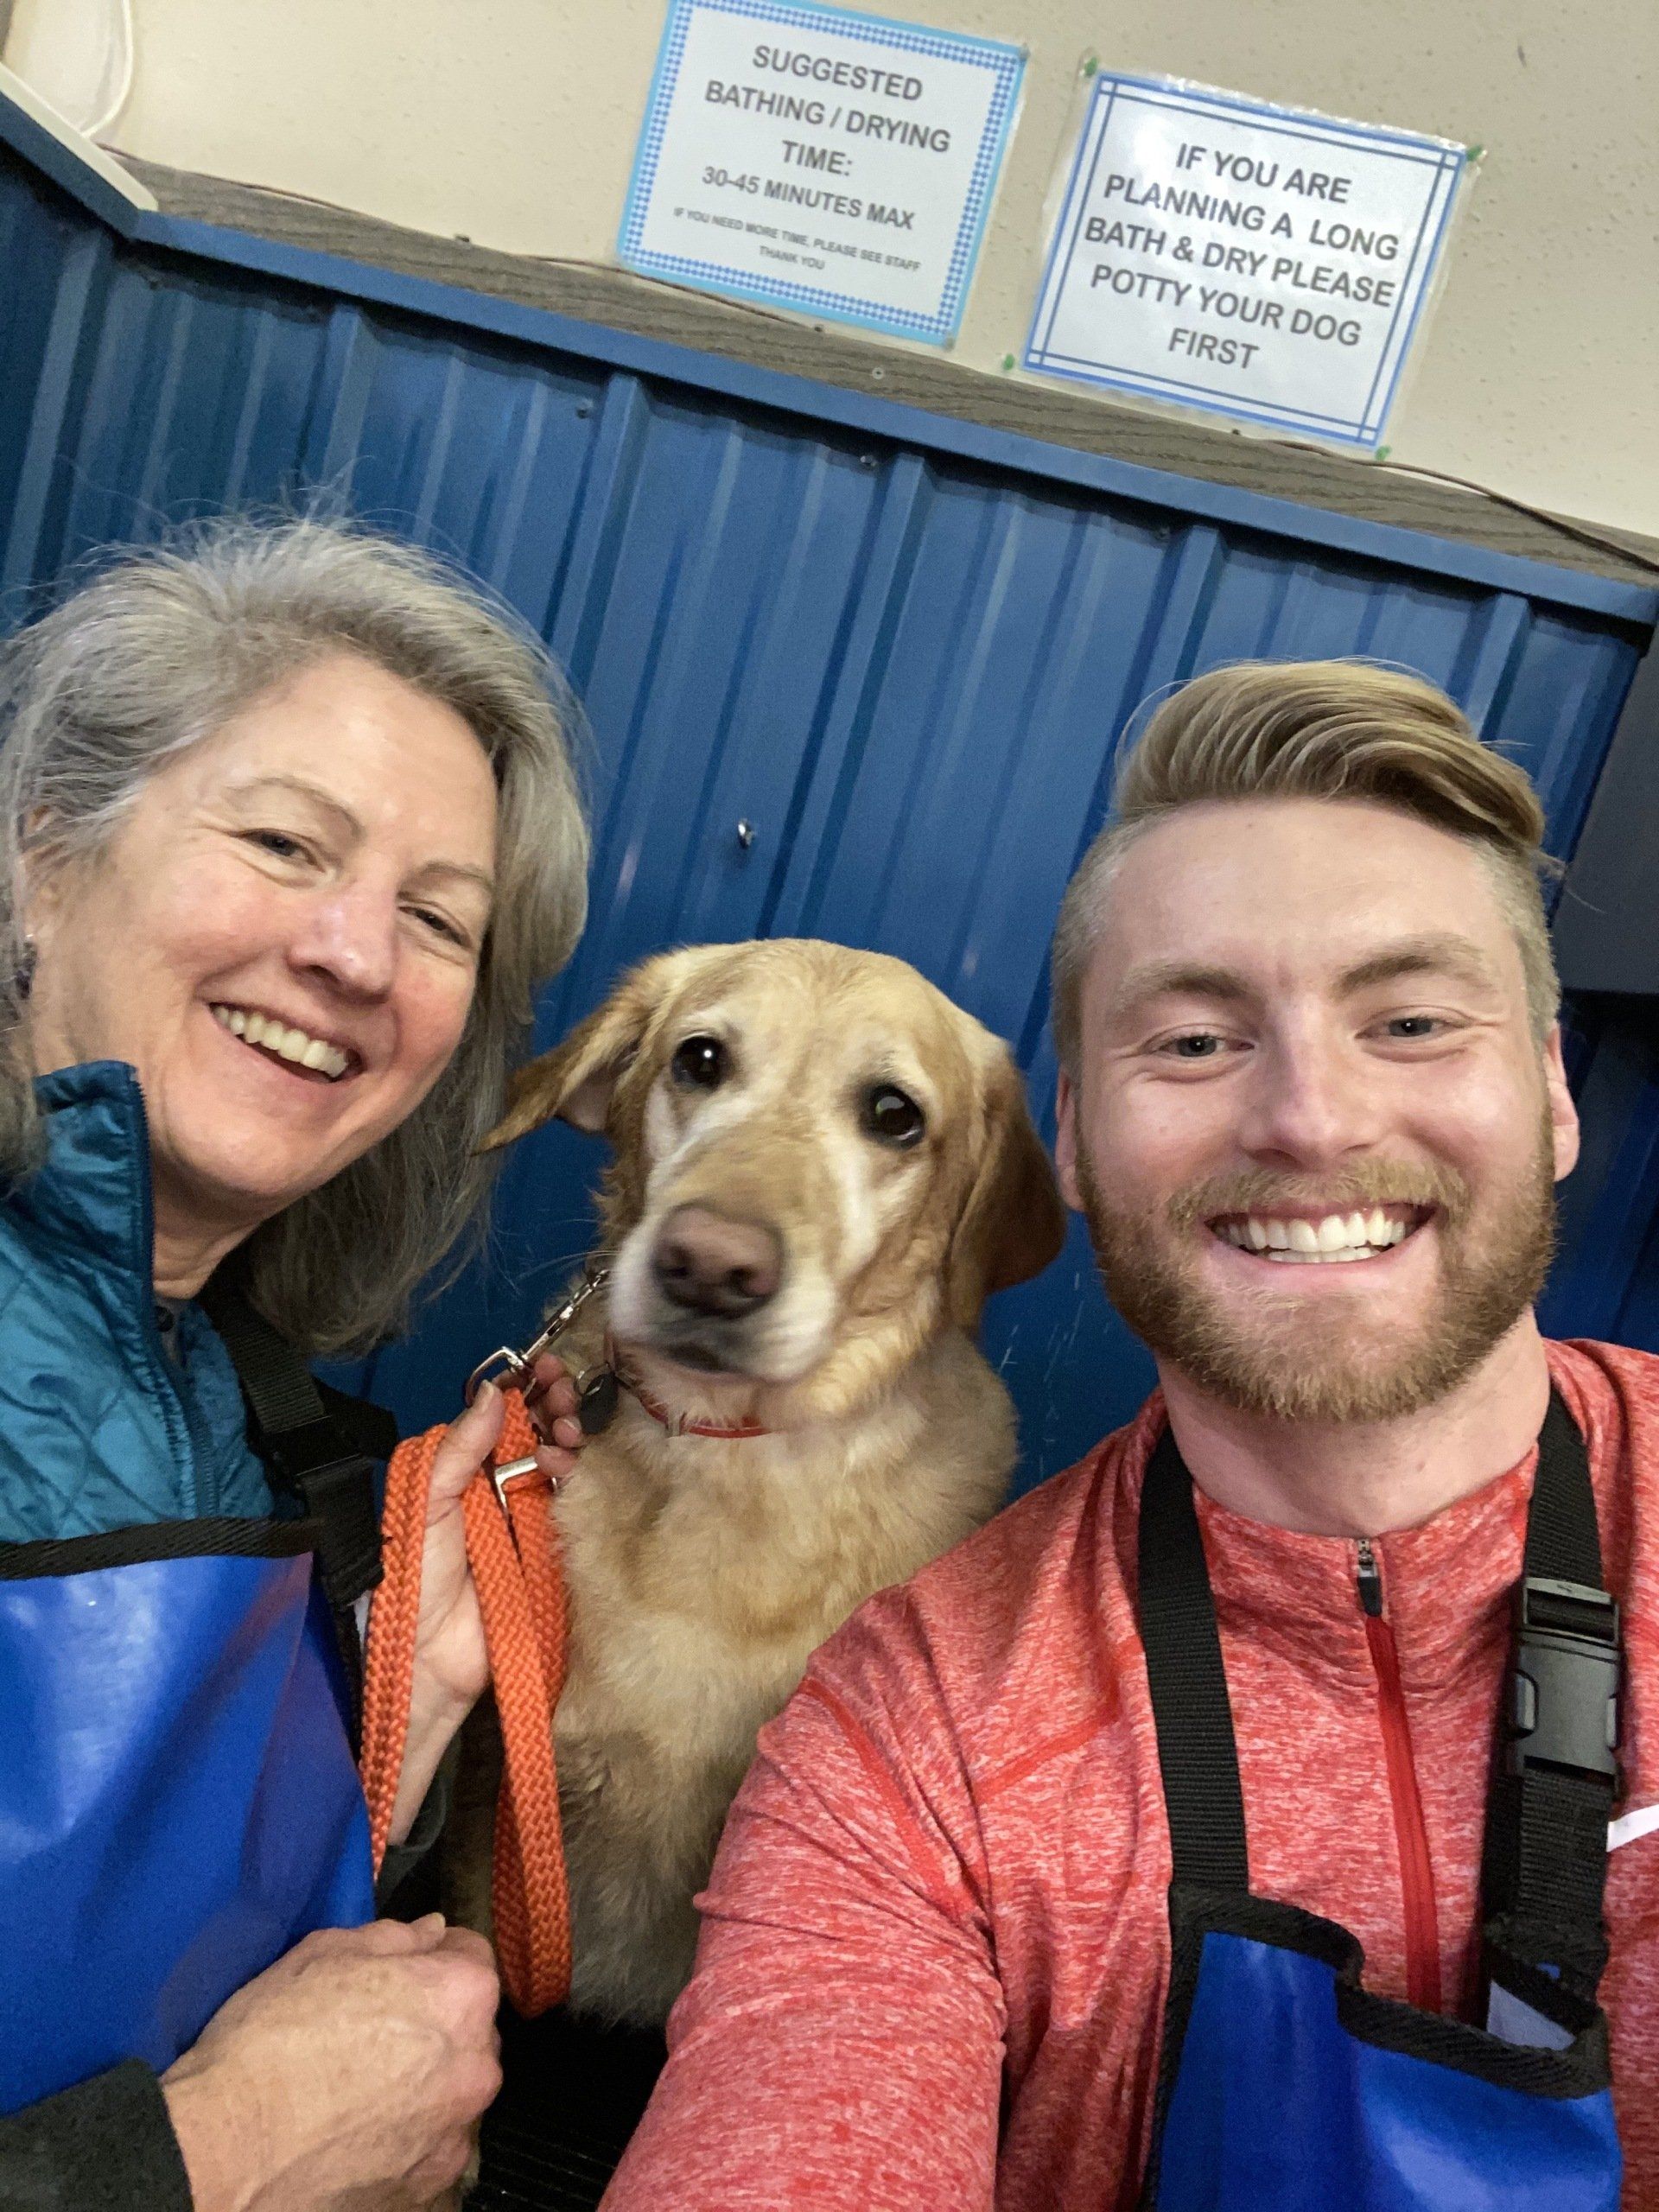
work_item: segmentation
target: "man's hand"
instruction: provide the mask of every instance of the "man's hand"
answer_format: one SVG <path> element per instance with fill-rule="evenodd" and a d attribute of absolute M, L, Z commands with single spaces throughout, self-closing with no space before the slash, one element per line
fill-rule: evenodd
<path fill-rule="evenodd" d="M 496 1972 L 487 1944 L 434 1916 L 411 1925 L 390 1921 L 310 1936 L 220 2007 L 196 2044 L 163 2076 L 162 2088 L 189 2177 L 195 2212 L 425 2212 L 459 2181 L 470 2155 L 477 2120 L 499 2088 Z"/>
<path fill-rule="evenodd" d="M 408 1742 L 389 1834 L 393 1845 L 405 1839 L 449 1742 L 488 1682 L 488 1664 L 481 1617 L 466 1554 L 461 1497 L 474 1471 L 499 1437 L 505 1407 L 500 1392 L 487 1382 L 452 1427 L 435 1459 L 429 1491 Z M 556 1484 L 570 1474 L 582 1439 L 575 1387 L 562 1361 L 549 1353 L 537 1361 L 525 1403 L 543 1442 L 536 1452 L 538 1465 Z"/>

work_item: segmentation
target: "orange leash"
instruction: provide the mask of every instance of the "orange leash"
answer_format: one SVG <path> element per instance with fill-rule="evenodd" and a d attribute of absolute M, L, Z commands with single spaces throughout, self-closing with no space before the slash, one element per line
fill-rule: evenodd
<path fill-rule="evenodd" d="M 534 1467 L 502 1477 L 499 1469 L 533 1454 L 537 1440 L 518 1393 L 507 1391 L 503 1432 L 495 1452 L 474 1474 L 462 1497 L 467 1551 L 479 1598 L 505 1751 L 505 1770 L 497 1808 L 492 1894 L 496 1944 L 507 1993 L 521 2015 L 534 2018 L 569 1992 L 571 1960 L 569 1905 L 553 1746 L 553 1716 L 564 1679 L 567 1641 L 564 1599 L 548 1478 Z M 383 1522 L 385 1577 L 372 1601 L 365 1660 L 361 1770 L 377 1872 L 385 1853 L 409 1727 L 428 1497 L 433 1459 L 448 1431 L 442 1425 L 399 1445 L 390 1464 Z"/>

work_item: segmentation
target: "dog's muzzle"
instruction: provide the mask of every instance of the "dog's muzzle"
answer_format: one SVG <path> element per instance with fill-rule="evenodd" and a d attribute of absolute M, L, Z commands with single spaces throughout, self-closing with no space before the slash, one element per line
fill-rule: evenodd
<path fill-rule="evenodd" d="M 705 1205 L 687 1205 L 675 1208 L 660 1224 L 650 1256 L 651 1276 L 659 1297 L 681 1314 L 702 1322 L 729 1323 L 745 1320 L 777 1296 L 783 1275 L 783 1241 L 771 1224 L 730 1217 Z"/>
<path fill-rule="evenodd" d="M 787 1230 L 761 1216 L 741 1214 L 700 1198 L 671 1205 L 663 1215 L 634 1229 L 620 1248 L 611 1317 L 620 1349 L 650 1352 L 699 1374 L 775 1382 L 795 1381 L 822 1356 L 833 1292 L 795 1250 Z"/>

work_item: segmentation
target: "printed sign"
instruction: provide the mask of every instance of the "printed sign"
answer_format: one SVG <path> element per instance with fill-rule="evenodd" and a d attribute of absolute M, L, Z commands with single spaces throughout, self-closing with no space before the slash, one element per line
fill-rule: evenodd
<path fill-rule="evenodd" d="M 1361 448 L 1376 448 L 1424 308 L 1466 159 L 1465 149 L 1445 141 L 1338 121 L 1166 80 L 1104 74 L 1096 79 L 1023 359 L 1027 368 Z"/>
<path fill-rule="evenodd" d="M 1018 48 L 823 7 L 750 0 L 671 0 L 618 248 L 624 266 L 678 283 L 770 302 L 912 338 L 946 341 L 957 332 L 1022 77 L 1024 56 Z"/>

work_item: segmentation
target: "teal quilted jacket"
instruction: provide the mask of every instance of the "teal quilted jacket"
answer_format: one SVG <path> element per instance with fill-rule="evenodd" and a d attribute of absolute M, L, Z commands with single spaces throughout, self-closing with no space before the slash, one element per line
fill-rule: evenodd
<path fill-rule="evenodd" d="M 99 1062 L 52 1074 L 36 1086 L 50 1133 L 47 1162 L 0 1198 L 0 1541 L 66 1538 L 171 1519 L 268 1514 L 272 1505 L 263 1470 L 247 1446 L 239 1386 L 223 1344 L 198 1306 L 187 1303 L 176 1318 L 176 1359 L 163 1349 L 152 1281 L 152 1224 L 146 1116 L 135 1071 L 123 1063 Z"/>

